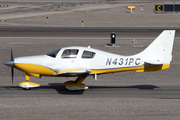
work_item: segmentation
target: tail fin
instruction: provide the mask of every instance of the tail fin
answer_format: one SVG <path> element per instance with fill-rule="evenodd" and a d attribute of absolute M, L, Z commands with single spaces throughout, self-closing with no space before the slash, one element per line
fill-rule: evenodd
<path fill-rule="evenodd" d="M 165 30 L 151 43 L 145 50 L 138 54 L 138 56 L 141 56 L 145 62 L 146 63 L 157 65 L 170 64 L 170 63 L 172 59 L 172 52 L 174 40 L 175 34 L 175 30 Z"/>

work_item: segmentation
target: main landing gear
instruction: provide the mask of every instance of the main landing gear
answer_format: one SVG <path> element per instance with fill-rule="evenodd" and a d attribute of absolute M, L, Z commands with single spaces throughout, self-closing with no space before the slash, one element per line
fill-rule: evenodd
<path fill-rule="evenodd" d="M 67 89 L 70 90 L 81 90 L 88 89 L 88 86 L 84 86 L 86 85 L 82 83 L 88 75 L 89 74 L 81 76 L 80 76 L 74 81 L 68 81 L 63 84 L 65 84 Z"/>

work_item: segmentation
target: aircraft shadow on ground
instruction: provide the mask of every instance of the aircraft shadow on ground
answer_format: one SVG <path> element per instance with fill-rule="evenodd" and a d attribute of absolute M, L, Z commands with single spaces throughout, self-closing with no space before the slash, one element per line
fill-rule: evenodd
<path fill-rule="evenodd" d="M 158 86 L 150 85 L 135 85 L 131 86 L 89 86 L 90 91 L 91 90 L 100 89 L 123 89 L 127 88 L 132 89 L 130 88 L 134 89 L 149 90 L 154 90 L 155 88 L 159 88 Z M 64 84 L 62 83 L 49 83 L 50 86 L 54 89 L 60 94 L 65 94 L 74 95 L 78 95 L 78 94 L 80 95 L 84 93 L 84 90 L 77 91 L 73 91 L 67 90 Z"/>
<path fill-rule="evenodd" d="M 37 88 L 33 88 L 29 90 L 25 90 L 28 91 L 34 90 L 32 91 L 39 90 L 44 90 L 42 89 L 46 90 L 50 89 L 50 90 L 54 89 L 55 90 L 60 94 L 75 95 L 82 95 L 84 91 L 84 90 L 73 91 L 67 90 L 64 84 L 62 83 L 49 83 L 49 85 L 45 86 L 41 86 Z M 130 89 L 134 89 L 149 90 L 154 90 L 155 88 L 159 88 L 158 86 L 150 85 L 135 85 L 131 86 L 89 86 L 89 90 L 104 89 L 127 89 L 125 88 Z M 18 86 L 5 86 L 3 87 L 9 90 L 13 90 L 14 89 L 19 90 L 23 90 L 23 88 L 21 88 Z"/>
<path fill-rule="evenodd" d="M 152 90 L 156 88 L 160 88 L 158 86 L 150 85 L 134 85 L 132 86 L 89 86 L 89 89 L 104 89 L 102 88 L 108 89 L 121 88 L 119 89 L 128 88 L 133 88 L 142 89 L 149 90 L 147 89 Z"/>
<path fill-rule="evenodd" d="M 89 86 L 90 91 L 91 90 L 100 89 L 123 89 L 127 88 L 132 89 L 130 88 L 134 89 L 149 90 L 154 90 L 155 88 L 159 88 L 158 86 L 150 85 L 135 85 L 131 86 Z M 64 84 L 62 83 L 49 83 L 50 86 L 54 89 L 60 94 L 73 94 L 71 95 L 75 94 L 73 95 L 83 94 L 84 90 L 76 91 L 71 91 L 66 89 Z"/>
<path fill-rule="evenodd" d="M 71 91 L 67 89 L 66 88 L 64 84 L 62 83 L 49 83 L 50 86 L 54 89 L 60 94 L 64 94 L 73 95 L 78 95 L 79 93 L 79 95 L 83 94 L 84 90 L 72 91 Z"/>

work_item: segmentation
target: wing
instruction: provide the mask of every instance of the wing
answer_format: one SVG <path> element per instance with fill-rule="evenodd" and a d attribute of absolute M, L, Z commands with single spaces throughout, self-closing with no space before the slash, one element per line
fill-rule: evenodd
<path fill-rule="evenodd" d="M 63 75 L 74 76 L 78 76 L 82 74 L 90 74 L 90 70 L 88 69 L 81 68 L 77 67 L 79 68 L 64 68 L 57 71 L 58 75 Z"/>

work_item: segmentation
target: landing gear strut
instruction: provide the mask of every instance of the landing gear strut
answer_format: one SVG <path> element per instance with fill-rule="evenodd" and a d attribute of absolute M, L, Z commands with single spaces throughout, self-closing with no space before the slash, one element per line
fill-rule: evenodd
<path fill-rule="evenodd" d="M 70 90 L 81 90 L 88 89 L 88 86 L 84 86 L 86 85 L 82 83 L 88 75 L 87 73 L 86 75 L 80 76 L 74 81 L 68 81 L 63 84 L 65 84 L 67 89 Z"/>

